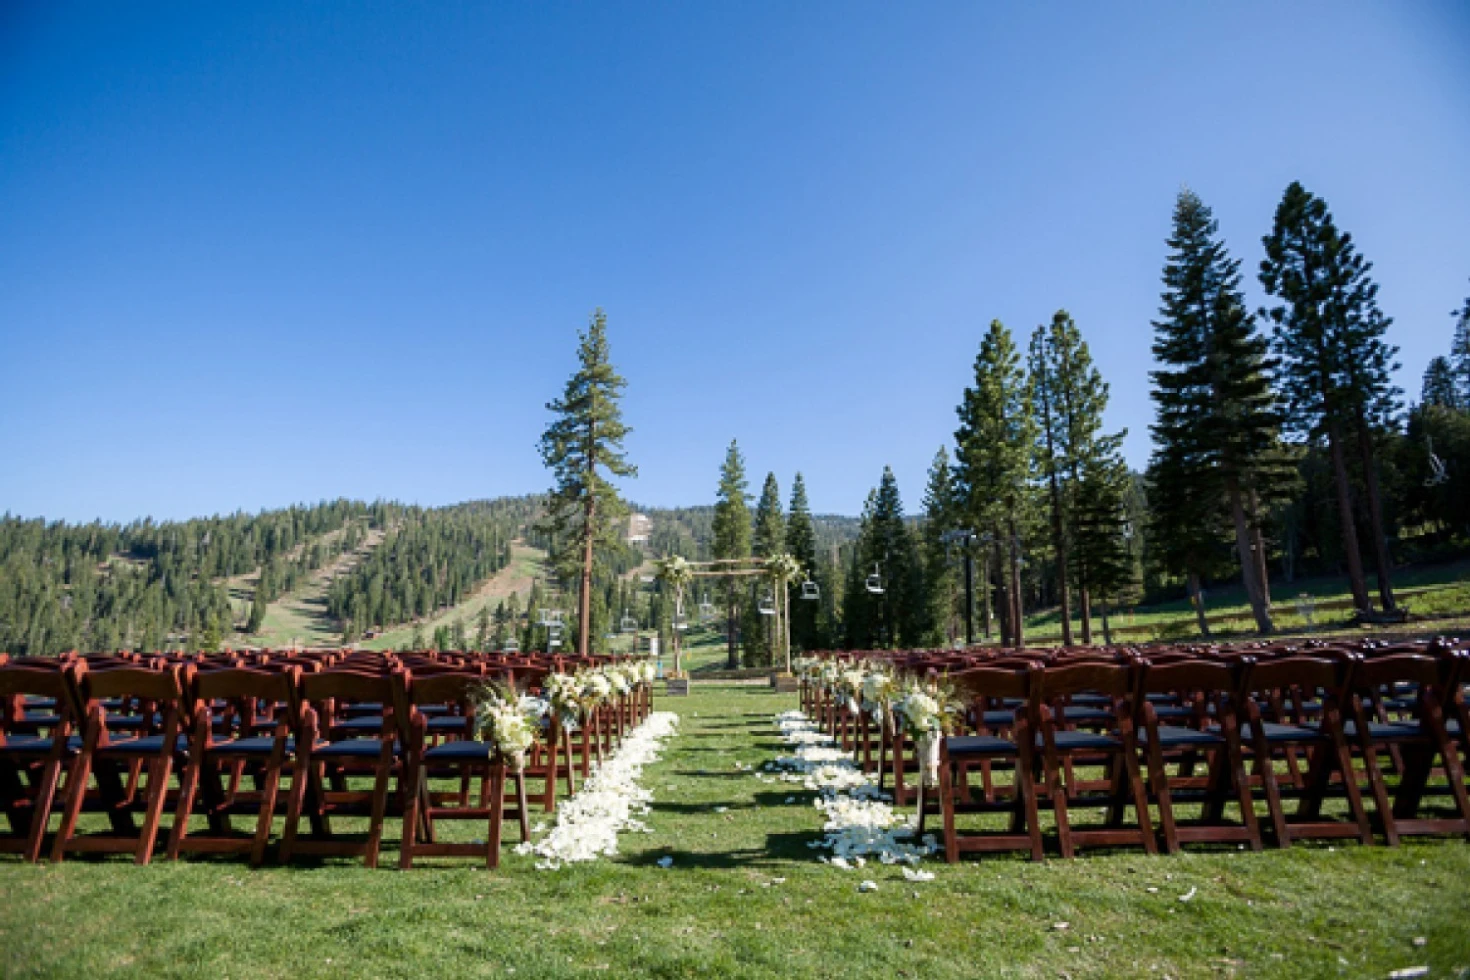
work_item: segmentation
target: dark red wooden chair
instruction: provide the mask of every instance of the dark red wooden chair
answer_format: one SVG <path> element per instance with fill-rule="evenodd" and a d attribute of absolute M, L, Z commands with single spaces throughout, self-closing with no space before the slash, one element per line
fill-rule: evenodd
<path fill-rule="evenodd" d="M 296 762 L 280 853 L 283 863 L 297 854 L 332 856 L 362 856 L 366 867 L 376 867 L 388 808 L 390 783 L 402 757 L 397 724 L 392 708 L 394 680 L 392 674 L 332 669 L 301 676 L 302 719 L 296 738 Z M 382 708 L 369 735 L 357 729 L 344 729 L 336 724 L 337 713 L 351 705 L 367 703 Z M 365 835 L 350 836 L 332 832 L 331 820 L 335 816 L 367 817 L 369 826 Z M 365 777 L 372 780 L 371 790 L 353 789 L 348 780 Z M 313 824 L 311 836 L 299 835 L 301 816 L 307 816 Z M 341 734 L 334 740 L 322 736 L 326 734 Z"/>
<path fill-rule="evenodd" d="M 1101 662 L 1089 658 L 1059 666 L 1049 664 L 1040 674 L 1040 730 L 1038 738 L 1045 775 L 1040 804 L 1054 810 L 1061 856 L 1073 857 L 1077 846 L 1141 844 L 1147 853 L 1158 853 L 1141 776 L 1133 716 L 1131 667 L 1121 664 Z M 1064 715 L 1068 707 L 1079 703 L 1079 695 L 1086 696 L 1089 710 L 1105 699 L 1111 722 L 1110 731 L 1070 727 L 1075 722 Z M 1078 757 L 1090 764 L 1100 761 L 1109 773 L 1104 790 L 1094 791 L 1072 781 L 1067 764 Z M 1071 812 L 1077 808 L 1105 807 L 1108 816 L 1103 827 L 1076 828 L 1072 826 Z M 1137 819 L 1132 827 L 1124 824 L 1126 809 L 1131 803 Z"/>
<path fill-rule="evenodd" d="M 1181 842 L 1244 842 L 1257 852 L 1263 847 L 1250 781 L 1246 773 L 1236 706 L 1240 702 L 1242 681 L 1251 664 L 1201 660 L 1178 660 L 1165 664 L 1144 663 L 1140 669 L 1138 700 L 1141 720 L 1138 737 L 1146 757 L 1152 801 L 1156 804 L 1167 853 L 1178 853 Z M 1164 724 L 1153 696 L 1166 695 L 1193 706 L 1190 718 L 1195 724 Z M 1202 813 L 1197 821 L 1186 823 L 1176 820 L 1175 806 L 1180 803 L 1199 803 Z M 1224 809 L 1233 796 L 1241 813 L 1239 822 L 1227 820 Z M 1202 781 L 1192 776 L 1195 759 L 1203 758 L 1209 775 Z M 1178 763 L 1177 776 L 1171 775 L 1168 766 L 1171 757 Z"/>
<path fill-rule="evenodd" d="M 52 860 L 60 862 L 68 852 L 133 852 L 136 864 L 147 864 L 152 859 L 172 771 L 184 763 L 187 739 L 180 734 L 184 671 L 176 665 L 160 669 L 133 666 L 89 671 L 80 677 L 80 702 L 85 705 L 86 719 L 81 749 L 68 776 L 65 814 L 53 846 Z M 77 834 L 77 824 L 87 798 L 89 779 L 96 779 L 98 808 L 109 816 L 111 834 Z M 141 716 L 113 714 L 103 704 L 117 702 L 140 705 Z M 136 798 L 136 773 L 147 771 L 143 800 Z M 135 779 L 126 785 L 122 774 L 132 769 Z M 134 824 L 133 813 L 142 810 L 142 826 Z M 130 733 L 122 736 L 115 734 L 118 729 Z"/>
<path fill-rule="evenodd" d="M 950 675 L 950 679 L 980 717 L 978 732 L 948 736 L 941 740 L 938 780 L 938 800 L 943 822 L 943 836 L 946 860 L 954 863 L 961 853 L 1028 849 L 1033 860 L 1043 860 L 1043 840 L 1038 817 L 1035 778 L 1035 763 L 1037 703 L 1037 665 L 1025 663 L 1011 666 L 972 667 Z M 1002 813 L 1010 816 L 1008 831 L 958 832 L 956 815 L 962 813 Z M 1010 793 L 996 793 L 988 775 L 1008 763 L 1014 776 Z M 968 788 L 967 780 L 978 762 L 986 763 L 987 784 L 978 799 Z M 998 710 L 988 706 L 998 700 L 1019 702 L 1004 726 L 993 716 L 987 724 L 983 716 Z M 920 831 L 922 835 L 926 807 L 921 796 Z M 1010 737 L 988 731 L 1001 730 Z"/>
<path fill-rule="evenodd" d="M 1254 777 L 1261 787 L 1269 809 L 1274 841 L 1278 847 L 1288 847 L 1295 839 L 1357 837 L 1365 846 L 1374 843 L 1371 827 L 1353 770 L 1350 750 L 1344 734 L 1340 706 L 1357 659 L 1324 649 L 1320 655 L 1299 653 L 1257 662 L 1247 674 L 1242 700 L 1245 716 L 1241 731 L 1242 742 L 1250 752 Z M 1322 815 L 1323 804 L 1333 792 L 1335 775 L 1337 788 L 1348 803 L 1348 822 Z M 1284 787 L 1275 767 L 1279 760 L 1290 766 L 1292 759 L 1305 753 L 1307 772 Z M 1301 721 L 1279 706 L 1288 701 L 1300 704 L 1315 702 L 1320 722 Z M 1298 796 L 1297 810 L 1288 815 L 1283 798 Z"/>
<path fill-rule="evenodd" d="M 181 776 L 176 813 L 169 841 L 168 857 L 176 859 L 182 851 L 217 853 L 248 853 L 253 866 L 262 864 L 277 806 L 280 781 L 284 767 L 294 753 L 293 732 L 299 723 L 298 670 L 274 671 L 239 667 L 199 672 L 191 682 L 194 705 L 187 762 Z M 253 834 L 240 835 L 231 828 L 231 816 L 252 813 L 256 820 Z M 239 790 L 239 773 L 248 769 L 259 787 L 254 793 Z M 189 818 L 197 814 L 207 817 L 208 832 L 190 833 Z M 228 783 L 221 777 L 226 770 L 232 774 Z M 269 724 L 268 735 L 256 733 Z"/>
<path fill-rule="evenodd" d="M 491 743 L 476 740 L 475 695 L 487 682 L 479 673 L 436 673 L 424 676 L 397 674 L 397 692 L 400 716 L 408 719 L 404 828 L 399 867 L 408 869 L 416 857 L 439 856 L 481 857 L 492 870 L 499 864 L 507 788 L 513 787 L 516 805 L 510 814 L 518 819 L 522 840 L 530 839 L 525 771 L 511 771 L 506 760 L 498 756 Z M 436 840 L 435 822 L 447 820 L 487 820 L 487 834 L 481 842 L 448 842 Z M 428 782 L 435 777 L 459 778 L 461 792 L 432 793 Z M 473 776 L 481 776 L 481 791 L 478 802 L 471 801 L 465 790 Z M 458 729 L 450 730 L 444 725 L 431 732 L 431 723 L 438 718 L 454 718 Z M 448 715 L 430 716 L 420 709 L 425 706 L 449 706 Z"/>
<path fill-rule="evenodd" d="M 38 861 L 64 772 L 80 752 L 80 709 L 76 699 L 75 678 L 86 669 L 58 659 L 50 662 L 0 662 L 0 802 L 11 832 L 0 837 L 0 852 L 21 853 L 27 862 Z"/>

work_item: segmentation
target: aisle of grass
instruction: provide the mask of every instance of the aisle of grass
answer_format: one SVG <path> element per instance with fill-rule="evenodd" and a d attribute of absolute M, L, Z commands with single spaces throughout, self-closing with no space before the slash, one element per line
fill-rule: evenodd
<path fill-rule="evenodd" d="M 1037 866 L 1006 856 L 931 867 L 938 880 L 912 885 L 891 867 L 845 873 L 820 864 L 807 843 L 818 838 L 821 820 L 808 792 L 758 781 L 735 764 L 759 765 L 782 751 L 770 718 L 795 700 L 751 686 L 709 684 L 689 699 L 661 699 L 658 707 L 681 713 L 684 729 L 644 779 L 656 795 L 650 835 L 624 835 L 621 857 L 553 872 L 535 871 L 531 859 L 509 854 L 498 873 L 447 860 L 400 874 L 392 849 L 377 872 L 347 861 L 253 871 L 237 862 L 196 859 L 139 868 L 120 858 L 34 867 L 0 856 L 0 975 L 8 977 L 198 976 L 221 977 L 619 976 L 694 977 L 976 976 L 1386 976 L 1391 969 L 1429 963 L 1438 977 L 1470 968 L 1470 844 L 1437 839 L 1392 850 L 1344 845 L 1251 855 L 1233 850 L 1154 859 L 1135 853 L 1097 854 Z M 876 893 L 858 893 L 861 878 L 878 881 Z"/>

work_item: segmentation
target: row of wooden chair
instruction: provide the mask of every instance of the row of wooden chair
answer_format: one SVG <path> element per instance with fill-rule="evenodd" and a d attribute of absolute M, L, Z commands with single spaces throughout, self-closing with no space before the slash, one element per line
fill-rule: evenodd
<path fill-rule="evenodd" d="M 1391 845 L 1407 834 L 1470 834 L 1470 804 L 1463 773 L 1470 750 L 1463 684 L 1470 679 L 1470 654 L 1454 641 L 1415 644 L 1316 644 L 1306 648 L 1280 644 L 1194 648 L 1030 651 L 986 657 L 906 657 L 889 660 L 898 670 L 917 671 L 953 686 L 965 703 L 963 725 L 943 741 L 935 800 L 915 783 L 916 748 L 893 724 L 877 724 L 812 683 L 803 684 L 803 707 L 870 765 L 874 755 L 898 802 L 919 802 L 921 822 L 933 810 L 943 817 L 946 858 L 953 861 L 964 851 L 1023 849 L 1039 860 L 1046 850 L 1039 813 L 1052 811 L 1058 851 L 1071 857 L 1080 846 L 1140 846 L 1150 854 L 1158 850 L 1155 821 L 1169 853 L 1190 842 L 1235 843 L 1259 850 L 1266 839 L 1283 848 L 1302 838 L 1354 838 L 1371 845 L 1375 827 Z M 957 814 L 1004 813 L 1008 829 L 965 834 L 958 829 Z M 1106 811 L 1102 826 L 1077 827 L 1071 811 L 1096 806 Z M 1342 800 L 1346 819 L 1332 817 L 1328 800 Z M 1183 805 L 1198 807 L 1198 819 L 1180 819 Z M 1102 777 L 1082 778 L 1083 771 L 1100 769 Z M 1430 805 L 1447 796 L 1448 811 Z"/>
<path fill-rule="evenodd" d="M 552 719 L 523 769 L 513 772 L 488 743 L 475 740 L 475 695 L 491 679 L 534 691 L 550 671 L 575 669 L 576 661 L 475 657 L 288 652 L 283 654 L 152 657 L 103 655 L 0 660 L 0 802 L 11 833 L 0 836 L 0 848 L 36 861 L 47 847 L 54 862 L 74 852 L 129 852 L 146 864 L 162 842 L 171 860 L 186 852 L 243 853 L 256 865 L 265 858 L 274 818 L 285 817 L 278 858 L 287 862 L 297 855 L 354 855 L 371 868 L 377 863 L 386 817 L 402 817 L 401 867 L 424 855 L 476 855 L 497 866 L 503 820 L 513 817 L 528 836 L 527 777 L 542 780 L 542 809 L 554 811 L 559 780 L 574 793 L 575 777 L 648 713 L 652 701 L 646 684 L 600 708 L 575 738 Z M 472 844 L 439 841 L 434 822 L 451 819 L 488 820 L 486 840 Z M 109 832 L 81 833 L 79 823 L 84 812 L 106 815 Z M 335 833 L 333 819 L 366 817 L 365 834 Z M 253 831 L 241 834 L 231 826 L 234 816 L 253 820 Z M 434 789 L 433 779 L 458 780 L 458 789 Z M 160 829 L 165 810 L 174 815 L 166 834 Z"/>

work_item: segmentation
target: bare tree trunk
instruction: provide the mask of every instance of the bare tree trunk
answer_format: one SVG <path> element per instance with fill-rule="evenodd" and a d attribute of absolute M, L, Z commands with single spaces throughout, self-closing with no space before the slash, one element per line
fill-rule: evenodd
<path fill-rule="evenodd" d="M 737 633 L 739 606 L 734 597 L 733 585 L 729 585 L 727 595 L 727 669 L 734 670 L 739 668 L 739 659 L 737 649 Z"/>
<path fill-rule="evenodd" d="M 1191 600 L 1196 612 L 1198 629 L 1203 637 L 1210 637 L 1210 630 L 1204 607 L 1204 602 L 1198 572 L 1191 571 L 1188 575 L 1188 587 Z"/>
<path fill-rule="evenodd" d="M 1070 647 L 1073 643 L 1068 575 L 1068 552 L 1062 518 L 1060 488 L 1055 471 L 1050 476 L 1051 518 L 1053 541 L 1056 552 L 1058 591 L 1063 645 Z M 1050 439 L 1048 436 L 1048 451 L 1051 452 Z"/>
<path fill-rule="evenodd" d="M 1371 608 L 1371 601 L 1368 595 L 1352 508 L 1349 479 L 1342 442 L 1343 438 L 1340 424 L 1334 421 L 1329 429 L 1328 440 L 1337 498 L 1343 549 L 1345 553 L 1351 590 L 1356 608 L 1365 611 Z"/>
<path fill-rule="evenodd" d="M 1020 584 L 1020 567 L 1019 544 L 1014 521 L 1009 523 L 1010 553 L 1010 568 L 1013 636 L 1015 648 L 1020 649 L 1025 646 L 1023 603 Z"/>
<path fill-rule="evenodd" d="M 1358 439 L 1364 474 L 1370 525 L 1374 545 L 1377 583 L 1381 601 L 1385 610 L 1391 611 L 1397 608 L 1391 585 L 1391 563 L 1383 524 L 1374 450 L 1366 419 L 1360 415 L 1358 426 Z"/>
<path fill-rule="evenodd" d="M 1091 645 L 1093 641 L 1091 617 L 1091 600 L 1089 588 L 1084 584 L 1079 586 L 1078 593 L 1078 601 L 1081 617 L 1081 640 L 1084 645 Z"/>
<path fill-rule="evenodd" d="M 1270 634 L 1274 628 L 1269 608 L 1264 598 L 1259 567 L 1253 547 L 1253 538 L 1247 517 L 1242 493 L 1233 474 L 1227 474 L 1225 479 L 1227 498 L 1234 527 L 1238 559 L 1240 563 L 1243 583 L 1258 631 L 1263 634 Z"/>
<path fill-rule="evenodd" d="M 991 635 L 992 625 L 992 553 L 988 547 L 984 554 L 984 560 L 983 573 L 981 577 L 983 598 L 982 603 L 982 630 L 984 639 L 988 641 Z"/>
<path fill-rule="evenodd" d="M 592 579 L 594 536 L 595 498 L 589 497 L 585 507 L 585 524 L 583 530 L 583 560 L 580 579 L 579 614 L 580 620 L 578 646 L 579 657 L 587 657 L 590 652 L 590 602 Z"/>
<path fill-rule="evenodd" d="M 1109 616 L 1109 609 L 1108 596 L 1103 596 L 1101 602 L 1100 613 L 1105 645 L 1111 646 L 1113 641 L 1111 635 Z"/>

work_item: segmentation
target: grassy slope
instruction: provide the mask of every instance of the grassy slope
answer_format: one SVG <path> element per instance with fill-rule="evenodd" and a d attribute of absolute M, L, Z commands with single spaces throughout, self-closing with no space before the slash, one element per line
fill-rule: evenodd
<path fill-rule="evenodd" d="M 543 564 L 545 552 L 516 542 L 512 547 L 512 559 L 509 565 L 484 582 L 475 593 L 451 609 L 445 609 L 423 621 L 420 627 L 427 642 L 437 627 L 451 625 L 462 618 L 472 639 L 476 631 L 480 609 L 488 605 L 492 611 L 499 602 L 517 592 L 523 609 L 534 578 L 547 576 Z M 380 650 L 410 648 L 414 628 L 413 624 L 405 624 L 389 630 L 370 641 L 361 644 L 362 648 Z"/>
<path fill-rule="evenodd" d="M 1470 613 L 1470 561 L 1426 566 L 1398 570 L 1394 575 L 1395 595 L 1417 616 L 1424 616 L 1431 632 L 1464 628 Z M 1339 576 L 1297 580 L 1292 583 L 1273 581 L 1272 590 L 1275 619 L 1279 631 L 1304 632 L 1307 624 L 1298 610 L 1298 597 L 1305 592 L 1319 604 L 1313 619 L 1318 632 L 1345 628 L 1352 609 L 1345 579 Z M 1137 642 L 1155 638 L 1150 631 L 1128 629 L 1134 627 L 1182 630 L 1185 635 L 1194 636 L 1195 613 L 1187 600 L 1180 600 L 1113 614 L 1112 623 L 1120 642 Z M 1255 628 L 1243 590 L 1238 584 L 1205 590 L 1206 611 L 1213 631 L 1221 635 L 1251 633 Z M 1059 610 L 1053 609 L 1027 617 L 1028 639 L 1057 642 L 1061 635 Z M 1095 641 L 1102 642 L 1101 620 L 1094 615 Z M 1080 618 L 1073 612 L 1074 635 L 1080 636 Z"/>
<path fill-rule="evenodd" d="M 1438 977 L 1469 968 L 1470 843 L 1434 839 L 1398 848 L 1302 847 L 1256 855 L 1229 850 L 1150 859 L 1130 851 L 1034 865 L 1005 855 L 930 868 L 939 874 L 933 883 L 909 884 L 891 867 L 844 873 L 820 864 L 806 844 L 819 836 L 820 819 L 806 792 L 758 782 L 733 764 L 758 764 L 783 751 L 769 720 L 795 701 L 754 687 L 710 684 L 688 699 L 660 699 L 684 716 L 684 731 L 643 781 L 656 793 L 651 835 L 624 835 L 621 857 L 553 872 L 536 872 L 531 859 L 509 855 L 495 874 L 456 860 L 408 871 L 368 871 L 349 861 L 252 871 L 238 862 L 194 859 L 139 868 L 120 858 L 31 867 L 0 856 L 0 974 L 10 977 L 146 976 L 350 977 L 487 976 L 822 977 L 856 975 L 915 977 L 1035 976 L 1307 977 L 1384 976 L 1392 969 L 1428 963 Z M 875 894 L 857 893 L 862 877 L 879 882 Z M 671 871 L 654 866 L 664 854 L 676 860 Z M 452 833 L 477 837 L 479 828 L 464 825 Z"/>
<path fill-rule="evenodd" d="M 334 577 L 347 571 L 362 557 L 381 543 L 385 536 L 381 529 L 371 529 L 357 550 L 339 556 L 335 562 L 314 572 L 306 584 L 292 592 L 280 596 L 267 607 L 266 616 L 259 633 L 241 637 L 240 642 L 263 647 L 309 646 L 332 646 L 340 642 L 340 627 L 326 612 L 325 595 Z M 260 573 L 231 580 L 232 597 L 246 599 L 246 611 Z M 324 540 L 341 535 L 342 531 L 335 531 L 323 536 Z M 299 553 L 304 543 L 292 555 Z"/>

